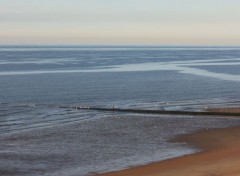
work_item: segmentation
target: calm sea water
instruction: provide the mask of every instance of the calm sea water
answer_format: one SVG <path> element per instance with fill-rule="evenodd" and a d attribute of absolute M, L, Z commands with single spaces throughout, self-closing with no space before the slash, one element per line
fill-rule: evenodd
<path fill-rule="evenodd" d="M 124 108 L 147 109 L 186 110 L 200 111 L 208 107 L 239 106 L 240 84 L 240 48 L 235 47 L 114 47 L 60 46 L 44 46 L 40 47 L 32 46 L 1 46 L 0 52 L 0 175 L 84 175 L 121 169 L 128 167 L 178 156 L 198 151 L 185 144 L 174 144 L 166 141 L 179 134 L 183 134 L 203 128 L 212 128 L 232 126 L 240 124 L 240 120 L 228 118 L 208 117 L 174 116 L 113 113 L 107 113 L 88 110 L 75 110 L 72 106 L 117 107 Z"/>

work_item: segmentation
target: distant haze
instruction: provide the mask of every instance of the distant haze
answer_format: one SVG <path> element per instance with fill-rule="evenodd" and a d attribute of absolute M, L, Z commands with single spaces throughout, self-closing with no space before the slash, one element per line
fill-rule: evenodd
<path fill-rule="evenodd" d="M 0 0 L 0 44 L 131 44 L 164 45 L 240 45 L 240 0 L 120 0 L 23 0 Z"/>

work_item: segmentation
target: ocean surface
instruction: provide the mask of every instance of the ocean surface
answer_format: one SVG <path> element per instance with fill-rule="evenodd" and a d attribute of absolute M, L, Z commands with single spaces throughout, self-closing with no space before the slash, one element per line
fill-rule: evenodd
<path fill-rule="evenodd" d="M 200 150 L 184 143 L 172 143 L 168 141 L 178 135 L 188 133 L 202 129 L 226 127 L 240 125 L 240 119 L 225 117 L 136 114 L 115 112 L 105 112 L 88 109 L 78 109 L 74 107 L 92 107 L 165 110 L 196 111 L 204 111 L 208 108 L 217 107 L 240 107 L 240 47 L 177 47 L 123 46 L 0 46 L 0 175 L 25 175 L 82 176 L 118 170 L 134 166 L 184 155 L 199 151 Z"/>

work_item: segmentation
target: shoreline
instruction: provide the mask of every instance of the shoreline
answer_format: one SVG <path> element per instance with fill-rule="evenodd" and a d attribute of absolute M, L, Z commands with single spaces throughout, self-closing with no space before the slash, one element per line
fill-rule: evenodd
<path fill-rule="evenodd" d="M 207 129 L 195 132 L 191 134 L 187 134 L 179 136 L 170 141 L 173 142 L 185 142 L 202 150 L 196 153 L 161 161 L 148 164 L 142 166 L 138 166 L 123 170 L 100 174 L 97 176 L 240 176 L 240 128 L 238 125 L 237 127 L 233 127 L 217 129 Z M 216 108 L 214 109 L 210 109 L 210 111 L 229 112 L 240 112 L 240 108 L 233 108 L 235 109 L 227 108 Z"/>

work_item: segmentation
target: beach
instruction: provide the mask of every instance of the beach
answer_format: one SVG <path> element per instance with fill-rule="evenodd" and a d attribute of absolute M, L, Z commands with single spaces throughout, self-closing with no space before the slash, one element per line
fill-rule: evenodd
<path fill-rule="evenodd" d="M 101 174 L 108 175 L 194 175 L 223 175 L 227 172 L 236 175 L 239 164 L 238 159 L 238 128 L 232 128 L 240 125 L 240 111 L 235 107 L 240 107 L 239 95 L 240 91 L 239 67 L 240 63 L 240 47 L 158 46 L 0 46 L 0 81 L 1 85 L 0 104 L 0 175 L 35 176 L 50 175 L 55 176 L 85 176 Z M 213 138 L 207 138 L 211 132 Z M 198 134 L 198 137 L 190 137 Z"/>
<path fill-rule="evenodd" d="M 240 127 L 230 127 L 232 128 L 214 129 L 207 129 L 196 132 L 192 134 L 188 134 L 179 136 L 170 142 L 185 142 L 202 150 L 201 152 L 167 160 L 133 168 L 126 169 L 121 171 L 102 174 L 99 176 L 166 176 L 240 176 Z M 231 109 L 226 109 L 220 110 L 222 111 L 231 112 Z M 239 112 L 240 109 L 234 108 L 234 112 Z"/>

